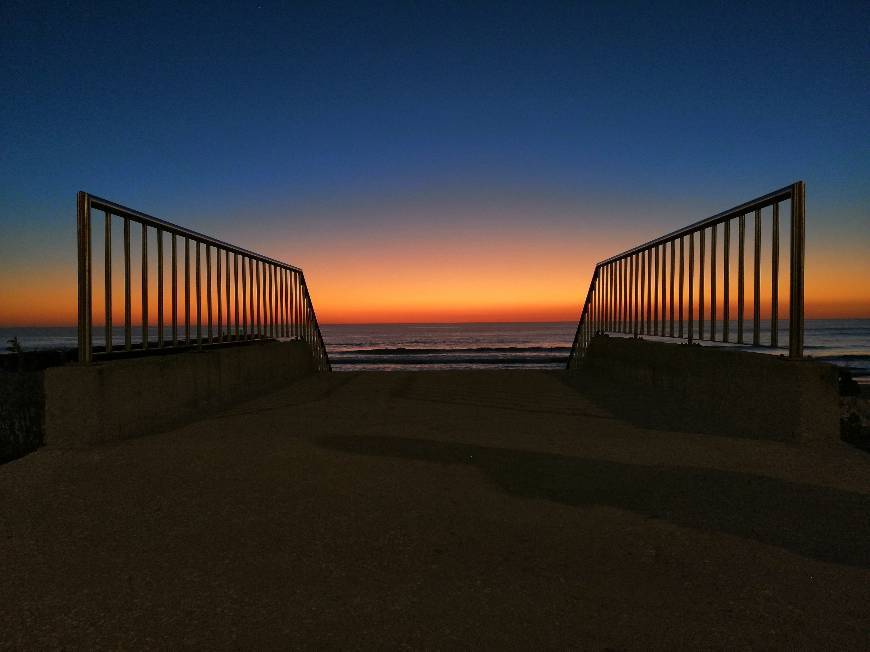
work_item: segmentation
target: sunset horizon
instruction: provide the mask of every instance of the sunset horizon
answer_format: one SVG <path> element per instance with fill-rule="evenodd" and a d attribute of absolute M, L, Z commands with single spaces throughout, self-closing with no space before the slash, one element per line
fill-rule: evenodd
<path fill-rule="evenodd" d="M 0 650 L 693 650 L 743 649 L 867 651 L 870 574 L 870 2 L 626 2 L 592 0 L 143 2 L 3 0 L 0 9 L 0 310 Z"/>

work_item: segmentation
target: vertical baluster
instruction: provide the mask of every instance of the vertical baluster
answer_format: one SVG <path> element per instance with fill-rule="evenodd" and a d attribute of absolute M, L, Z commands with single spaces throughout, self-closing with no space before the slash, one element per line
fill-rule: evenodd
<path fill-rule="evenodd" d="M 270 337 L 270 322 L 271 304 L 270 297 L 271 295 L 269 281 L 269 265 L 263 261 L 261 269 L 261 276 L 263 292 L 262 291 L 263 313 L 263 333 L 264 337 Z"/>
<path fill-rule="evenodd" d="M 623 334 L 627 332 L 628 324 L 628 262 L 624 257 L 621 262 L 622 264 L 621 302 L 622 308 L 621 331 Z"/>
<path fill-rule="evenodd" d="M 111 212 L 106 209 L 105 213 L 104 236 L 104 253 L 105 265 L 104 269 L 105 301 L 105 353 L 111 353 L 112 351 L 112 257 L 112 243 Z"/>
<path fill-rule="evenodd" d="M 640 258 L 639 254 L 632 254 L 632 285 L 631 289 L 632 293 L 632 334 L 634 338 L 640 336 L 639 327 L 639 305 L 640 283 Z"/>
<path fill-rule="evenodd" d="M 247 258 L 243 255 L 239 257 L 239 267 L 241 268 L 242 284 L 242 292 L 239 297 L 239 301 L 242 311 L 242 340 L 248 339 L 248 267 Z"/>
<path fill-rule="evenodd" d="M 206 294 L 207 316 L 207 339 L 210 345 L 213 340 L 213 331 L 212 326 L 213 322 L 212 307 L 212 284 L 211 245 L 205 242 L 206 274 Z"/>
<path fill-rule="evenodd" d="M 653 253 L 652 249 L 647 249 L 646 252 L 647 273 L 646 296 L 646 334 L 651 335 L 653 331 L 652 309 L 653 307 L 652 292 L 652 288 L 654 284 L 653 277 L 653 270 L 652 266 L 653 260 Z"/>
<path fill-rule="evenodd" d="M 791 197 L 790 278 L 789 358 L 800 359 L 803 355 L 804 323 L 804 274 L 805 252 L 805 185 L 802 180 L 792 185 Z"/>
<path fill-rule="evenodd" d="M 610 330 L 613 332 L 617 332 L 618 326 L 618 262 L 613 262 L 610 266 L 610 273 L 611 277 L 610 281 L 611 285 L 611 326 Z"/>
<path fill-rule="evenodd" d="M 738 219 L 738 261 L 737 265 L 738 269 L 737 308 L 737 342 L 741 344 L 744 343 L 744 307 L 745 267 L 745 215 L 741 214 Z"/>
<path fill-rule="evenodd" d="M 616 319 L 615 328 L 615 332 L 621 332 L 622 328 L 622 297 L 621 293 L 622 281 L 622 261 L 618 260 L 615 264 L 615 285 L 614 289 L 615 295 L 615 315 Z"/>
<path fill-rule="evenodd" d="M 641 335 L 646 335 L 646 329 L 650 327 L 647 322 L 645 313 L 646 307 L 649 302 L 649 298 L 646 294 L 646 260 L 649 254 L 646 250 L 642 250 L 640 254 L 640 301 L 638 305 L 638 320 L 640 323 L 638 331 Z"/>
<path fill-rule="evenodd" d="M 694 311 L 694 234 L 689 232 L 688 237 L 689 252 L 688 273 L 688 295 L 687 334 L 689 343 L 693 343 L 694 333 L 693 317 Z"/>
<path fill-rule="evenodd" d="M 314 318 L 313 307 L 306 282 L 305 288 L 306 306 L 308 314 L 309 342 L 312 348 L 315 349 L 315 335 Z"/>
<path fill-rule="evenodd" d="M 645 309 L 645 303 L 644 290 L 646 286 L 646 263 L 647 253 L 645 250 L 640 252 L 639 257 L 640 278 L 639 289 L 639 309 L 638 314 L 639 326 L 638 331 L 640 335 L 644 335 L 646 324 L 644 311 Z"/>
<path fill-rule="evenodd" d="M 233 269 L 234 281 L 233 285 L 234 289 L 234 298 L 233 302 L 234 314 L 235 340 L 238 341 L 240 336 L 240 326 L 239 293 L 239 274 L 238 253 L 233 251 Z M 244 273 L 244 267 L 241 272 Z"/>
<path fill-rule="evenodd" d="M 659 248 L 656 244 L 654 248 L 654 309 L 653 319 L 654 317 L 653 334 L 657 336 L 658 334 L 659 318 L 658 314 L 659 306 Z"/>
<path fill-rule="evenodd" d="M 754 246 L 754 296 L 753 319 L 753 346 L 760 346 L 760 263 L 761 241 L 761 217 L 760 210 L 756 210 L 754 214 L 755 229 Z"/>
<path fill-rule="evenodd" d="M 177 248 L 176 235 L 173 231 L 171 235 L 171 292 L 172 302 L 171 309 L 172 331 L 172 338 L 173 346 L 179 346 L 178 334 L 177 315 Z"/>
<path fill-rule="evenodd" d="M 684 336 L 684 258 L 684 242 L 685 238 L 681 235 L 679 242 L 679 261 L 678 284 L 678 337 L 682 339 Z"/>
<path fill-rule="evenodd" d="M 590 281 L 589 291 L 587 293 L 587 302 L 589 305 L 588 314 L 589 328 L 588 330 L 590 338 L 594 332 L 595 324 L 595 319 L 597 319 L 597 300 L 594 289 L 595 277 L 595 273 L 593 269 L 593 275 Z"/>
<path fill-rule="evenodd" d="M 594 318 L 594 310 L 593 295 L 588 295 L 588 307 L 586 333 L 586 345 L 587 347 L 592 335 L 592 327 L 593 325 L 592 321 Z"/>
<path fill-rule="evenodd" d="M 625 296 L 626 306 L 625 325 L 624 332 L 630 334 L 632 331 L 632 289 L 633 267 L 633 261 L 631 256 L 628 256 L 625 260 L 626 269 L 625 286 L 626 294 Z"/>
<path fill-rule="evenodd" d="M 276 272 L 278 276 L 278 293 L 280 310 L 279 308 L 279 333 L 281 338 L 286 338 L 286 314 L 285 285 L 285 276 L 286 270 L 282 268 L 278 268 Z"/>
<path fill-rule="evenodd" d="M 190 241 L 188 237 L 185 237 L 185 262 L 184 266 L 185 276 L 185 342 L 188 347 L 191 343 L 190 316 L 190 254 L 189 250 L 190 246 Z"/>
<path fill-rule="evenodd" d="M 195 247 L 195 281 L 196 303 L 196 331 L 197 345 L 201 347 L 202 343 L 202 310 L 201 275 L 201 249 L 199 241 L 194 241 Z"/>
<path fill-rule="evenodd" d="M 252 339 L 256 337 L 257 328 L 256 324 L 257 324 L 254 299 L 255 301 L 255 285 L 256 281 L 255 270 L 255 263 L 253 259 L 249 258 L 249 276 L 250 294 L 249 301 L 251 328 L 251 337 Z"/>
<path fill-rule="evenodd" d="M 593 275 L 590 281 L 590 286 L 587 295 L 589 306 L 589 314 L 590 326 L 589 330 L 590 336 L 594 333 L 595 321 L 597 318 L 597 298 L 595 295 L 594 287 L 595 281 L 595 272 L 593 269 Z"/>
<path fill-rule="evenodd" d="M 299 298 L 300 304 L 299 308 L 300 312 L 300 335 L 302 340 L 307 341 L 307 325 L 304 298 L 304 279 L 300 273 L 299 280 Z"/>
<path fill-rule="evenodd" d="M 717 288 L 717 224 L 711 226 L 711 264 L 710 287 L 710 340 L 715 342 L 716 336 Z"/>
<path fill-rule="evenodd" d="M 636 254 L 637 258 L 637 336 L 641 338 L 644 334 L 644 291 L 645 269 L 645 252 L 641 251 Z"/>
<path fill-rule="evenodd" d="M 601 333 L 603 329 L 604 294 L 603 285 L 603 268 L 596 265 L 595 271 L 594 273 L 596 282 L 595 289 L 596 310 L 595 329 L 595 334 Z"/>
<path fill-rule="evenodd" d="M 272 337 L 276 337 L 279 336 L 278 328 L 279 322 L 278 315 L 279 317 L 278 309 L 279 303 L 278 298 L 276 269 L 274 265 L 270 265 L 271 302 L 272 306 L 270 311 L 271 321 Z"/>
<path fill-rule="evenodd" d="M 273 337 L 280 337 L 280 293 L 279 288 L 280 280 L 277 271 L 277 267 L 272 264 L 271 269 L 272 301 L 273 301 Z"/>
<path fill-rule="evenodd" d="M 616 263 L 611 263 L 607 266 L 608 270 L 607 274 L 610 287 L 608 293 L 610 296 L 610 326 L 608 330 L 611 332 L 616 332 Z"/>
<path fill-rule="evenodd" d="M 314 350 L 313 323 L 310 300 L 308 291 L 307 284 L 303 284 L 305 301 L 306 317 L 307 340 L 313 354 Z"/>
<path fill-rule="evenodd" d="M 163 269 L 163 229 L 157 228 L 157 257 L 158 273 L 157 292 L 158 348 L 164 347 L 164 308 Z"/>
<path fill-rule="evenodd" d="M 223 342 L 223 308 L 222 275 L 222 259 L 221 250 L 216 247 L 216 288 L 217 310 L 217 341 Z"/>
<path fill-rule="evenodd" d="M 124 217 L 124 250 L 125 272 L 125 350 L 130 351 L 132 347 L 131 284 L 131 279 L 130 222 L 129 218 Z"/>
<path fill-rule="evenodd" d="M 260 298 L 262 313 L 263 337 L 269 337 L 269 278 L 268 265 L 265 263 L 260 263 Z"/>
<path fill-rule="evenodd" d="M 142 253 L 142 276 L 141 280 L 142 290 L 142 348 L 147 350 L 149 337 L 148 330 L 148 260 L 147 237 L 147 227 L 144 221 L 141 225 L 141 231 L 142 241 L 141 245 Z"/>
<path fill-rule="evenodd" d="M 669 336 L 673 338 L 675 334 L 675 310 L 674 295 L 675 273 L 675 242 L 673 239 L 670 243 L 670 266 L 669 289 L 670 328 L 669 332 Z"/>
<path fill-rule="evenodd" d="M 258 294 L 257 298 L 258 304 L 257 308 L 258 314 L 258 335 L 261 337 L 267 337 L 266 314 L 266 308 L 265 304 L 267 300 L 265 281 L 266 277 L 265 264 L 257 260 L 258 278 Z"/>
<path fill-rule="evenodd" d="M 248 310 L 247 287 L 247 275 L 246 271 L 247 267 L 244 256 L 242 256 L 241 263 L 242 293 L 242 300 L 241 298 L 242 308 L 243 325 L 242 334 L 245 340 L 248 336 Z"/>
<path fill-rule="evenodd" d="M 280 267 L 276 267 L 277 289 L 279 310 L 277 323 L 279 337 L 283 338 L 286 337 L 285 330 L 285 307 L 286 307 L 284 299 L 284 276 L 285 270 Z"/>
<path fill-rule="evenodd" d="M 623 333 L 631 333 L 631 286 L 632 266 L 631 257 L 624 258 L 624 276 L 623 280 L 624 300 L 624 308 Z"/>
<path fill-rule="evenodd" d="M 621 295 L 622 260 L 619 260 L 615 262 L 616 267 L 615 290 L 615 296 L 616 304 L 615 308 L 616 324 L 615 332 L 621 332 L 622 328 L 622 323 L 621 316 L 622 312 Z"/>
<path fill-rule="evenodd" d="M 78 338 L 78 361 L 84 363 L 92 363 L 92 263 L 91 240 L 91 203 L 89 195 L 80 191 L 77 195 L 77 258 Z"/>
<path fill-rule="evenodd" d="M 614 332 L 619 332 L 621 328 L 620 317 L 620 281 L 621 261 L 615 261 L 613 264 L 613 290 L 614 312 L 614 324 L 613 328 Z"/>
<path fill-rule="evenodd" d="M 261 286 L 261 280 L 259 268 L 259 261 L 253 261 L 252 284 L 252 299 L 254 302 L 252 310 L 252 330 L 254 337 L 259 337 L 261 328 L 260 298 Z"/>
<path fill-rule="evenodd" d="M 273 290 L 271 274 L 272 265 L 264 263 L 264 286 L 265 290 L 264 297 L 264 316 L 266 324 L 265 329 L 268 337 L 273 337 L 273 303 L 272 298 Z"/>
<path fill-rule="evenodd" d="M 297 273 L 296 278 L 296 295 L 297 317 L 297 334 L 300 339 L 304 339 L 303 326 L 302 322 L 303 318 L 302 308 L 301 281 L 302 278 L 301 273 Z"/>
<path fill-rule="evenodd" d="M 232 334 L 231 330 L 232 326 L 231 281 L 231 267 L 230 262 L 231 258 L 230 251 L 226 249 L 225 254 L 225 291 L 226 313 L 226 340 L 229 341 L 232 339 Z"/>
<path fill-rule="evenodd" d="M 629 256 L 626 261 L 628 266 L 627 287 L 627 303 L 628 309 L 626 334 L 633 334 L 634 310 L 634 292 L 633 288 L 634 282 L 635 262 L 633 256 Z"/>
<path fill-rule="evenodd" d="M 704 337 L 704 315 L 705 307 L 704 294 L 705 278 L 704 270 L 705 246 L 705 230 L 701 228 L 699 236 L 699 291 L 698 314 L 698 337 L 699 341 L 703 341 Z"/>
<path fill-rule="evenodd" d="M 631 334 L 631 283 L 632 263 L 631 256 L 625 259 L 625 330 L 626 334 Z"/>
<path fill-rule="evenodd" d="M 731 219 L 725 221 L 724 226 L 723 259 L 723 342 L 729 342 L 730 296 L 730 238 L 730 225 Z"/>
<path fill-rule="evenodd" d="M 604 316 L 604 302 L 605 298 L 604 279 L 604 268 L 596 266 L 596 270 L 598 275 L 596 281 L 596 294 L 598 298 L 597 311 L 597 317 L 596 321 L 597 325 L 597 333 L 602 333 L 604 329 L 604 324 L 603 320 Z"/>
<path fill-rule="evenodd" d="M 778 306 L 779 262 L 779 202 L 773 204 L 772 209 L 772 234 L 771 283 L 771 347 L 776 348 L 778 345 Z"/>
<path fill-rule="evenodd" d="M 299 280 L 300 322 L 301 334 L 302 338 L 307 341 L 307 319 L 306 312 L 307 304 L 305 303 L 304 292 L 304 276 L 300 273 Z"/>
<path fill-rule="evenodd" d="M 620 308 L 619 299 L 620 262 L 616 260 L 613 264 L 612 294 L 613 306 L 613 332 L 619 332 L 620 327 L 619 312 Z"/>
<path fill-rule="evenodd" d="M 293 299 L 293 278 L 294 274 L 293 270 L 287 270 L 287 336 L 292 339 L 296 336 L 296 332 L 293 326 L 295 319 L 293 311 L 296 309 L 296 304 Z"/>
<path fill-rule="evenodd" d="M 274 269 L 276 305 L 276 336 L 279 338 L 283 338 L 283 306 L 282 269 L 276 266 Z"/>
<path fill-rule="evenodd" d="M 634 264 L 633 257 L 630 256 L 626 258 L 626 267 L 627 271 L 626 278 L 626 325 L 625 332 L 631 334 L 633 327 L 633 300 L 633 293 L 632 289 L 634 268 Z"/>
<path fill-rule="evenodd" d="M 661 275 L 660 279 L 661 289 L 661 321 L 660 336 L 666 337 L 667 311 L 667 243 L 661 244 Z"/>
<path fill-rule="evenodd" d="M 291 270 L 288 270 L 288 335 L 291 339 L 295 337 L 296 334 L 295 329 L 295 280 L 295 272 Z"/>

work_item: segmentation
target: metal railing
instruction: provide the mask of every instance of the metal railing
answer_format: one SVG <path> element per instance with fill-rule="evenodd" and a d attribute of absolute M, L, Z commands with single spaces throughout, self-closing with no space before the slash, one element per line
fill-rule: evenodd
<path fill-rule="evenodd" d="M 593 336 L 600 333 L 619 333 L 638 337 L 644 335 L 684 339 L 690 342 L 701 340 L 779 348 L 779 207 L 784 202 L 790 202 L 790 268 L 788 342 L 789 358 L 798 359 L 803 355 L 804 321 L 805 198 L 805 183 L 798 181 L 790 185 L 638 246 L 596 264 L 584 303 L 568 362 L 569 370 L 579 365 Z M 770 336 L 764 345 L 761 340 L 761 291 L 762 211 L 770 206 L 770 217 Z M 754 231 L 752 246 L 753 301 L 751 342 L 745 342 L 745 232 L 747 215 L 752 215 Z M 736 339 L 731 340 L 731 225 L 737 221 L 737 248 Z M 720 273 L 717 268 L 718 226 L 723 225 L 721 281 L 723 295 L 720 303 L 717 295 Z M 695 234 L 698 234 L 698 274 L 695 273 Z M 709 305 L 704 301 L 709 284 Z M 709 272 L 709 283 L 705 282 L 705 272 Z M 709 252 L 709 268 L 704 262 Z M 721 320 L 716 313 L 721 306 Z M 709 231 L 709 248 L 705 238 Z"/>
<path fill-rule="evenodd" d="M 290 338 L 303 340 L 309 344 L 317 371 L 330 371 L 330 364 L 302 269 L 80 191 L 77 198 L 78 249 L 78 356 L 80 362 L 92 362 L 94 355 L 110 354 L 119 349 L 125 351 L 202 346 L 258 339 Z M 104 214 L 103 253 L 105 334 L 102 350 L 93 348 L 92 225 L 94 210 Z M 123 344 L 113 342 L 113 314 L 112 229 L 116 218 L 123 224 L 124 310 Z M 131 223 L 139 224 L 141 232 L 141 314 L 138 324 L 142 337 L 133 342 L 131 263 Z M 164 281 L 164 248 L 169 247 L 170 274 L 170 315 L 166 320 Z M 149 292 L 156 290 L 156 333 L 152 340 Z M 156 260 L 149 259 L 149 243 L 156 234 Z M 179 311 L 179 257 L 181 261 L 183 299 Z M 156 288 L 151 287 L 152 272 L 156 272 Z M 192 321 L 191 294 L 196 305 Z M 195 278 L 191 288 L 191 272 Z"/>

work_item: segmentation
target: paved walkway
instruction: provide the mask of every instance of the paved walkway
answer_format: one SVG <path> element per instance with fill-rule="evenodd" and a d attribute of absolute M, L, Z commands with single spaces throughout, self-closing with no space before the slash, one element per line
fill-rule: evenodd
<path fill-rule="evenodd" d="M 797 647 L 867 650 L 870 642 L 870 455 L 838 444 L 816 448 L 648 429 L 620 420 L 586 394 L 564 384 L 560 375 L 541 372 L 337 373 L 315 377 L 175 431 L 84 451 L 42 450 L 0 468 L 0 648 L 261 648 L 533 647 L 574 645 L 595 648 Z"/>

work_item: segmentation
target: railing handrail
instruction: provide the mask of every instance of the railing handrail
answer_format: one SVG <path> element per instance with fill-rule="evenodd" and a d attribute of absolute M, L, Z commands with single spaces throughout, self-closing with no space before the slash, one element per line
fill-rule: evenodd
<path fill-rule="evenodd" d="M 104 262 L 105 284 L 105 353 L 113 352 L 112 265 L 112 221 L 115 216 L 124 221 L 124 350 L 132 351 L 131 248 L 131 221 L 141 225 L 142 301 L 141 327 L 142 341 L 136 348 L 149 349 L 149 276 L 148 235 L 151 228 L 157 233 L 157 348 L 226 343 L 245 340 L 288 337 L 301 339 L 309 344 L 316 369 L 328 372 L 331 368 L 303 269 L 94 195 L 81 191 L 77 198 L 78 262 L 78 357 L 81 362 L 90 362 L 93 357 L 92 263 L 91 222 L 92 209 L 105 214 Z M 167 235 L 171 246 L 171 338 L 165 346 L 164 246 Z M 180 337 L 182 323 L 178 314 L 178 270 L 177 237 L 183 239 L 183 314 L 184 338 Z M 191 267 L 195 269 L 196 337 L 192 336 Z M 204 271 L 200 253 L 205 249 Z M 195 268 L 191 262 L 191 252 L 195 257 Z"/>
<path fill-rule="evenodd" d="M 708 217 L 637 246 L 597 263 L 596 267 L 601 266 L 622 259 L 650 248 L 689 234 L 697 232 L 703 229 L 735 218 L 755 210 L 760 210 L 773 204 L 790 198 L 794 185 L 801 182 L 796 182 L 782 188 L 729 209 Z"/>
<path fill-rule="evenodd" d="M 594 334 L 607 332 L 675 338 L 675 246 L 679 242 L 679 339 L 694 340 L 694 234 L 699 232 L 698 339 L 716 341 L 717 308 L 716 283 L 717 226 L 724 223 L 723 258 L 722 342 L 729 343 L 730 305 L 729 283 L 730 267 L 729 257 L 731 221 L 737 219 L 739 223 L 738 241 L 737 344 L 743 344 L 744 300 L 745 217 L 751 213 L 755 214 L 753 318 L 753 346 L 760 346 L 760 254 L 762 209 L 772 205 L 771 278 L 771 348 L 778 345 L 779 203 L 791 199 L 789 326 L 789 358 L 798 359 L 803 355 L 804 320 L 805 210 L 805 185 L 803 181 L 796 182 L 661 236 L 596 263 L 580 316 L 568 363 L 568 369 L 577 366 Z M 704 338 L 704 276 L 705 234 L 708 227 L 711 231 L 710 256 L 710 338 Z M 684 243 L 688 235 L 688 330 L 685 338 L 683 326 Z M 670 248 L 670 320 L 667 316 L 667 244 Z M 659 252 L 662 264 L 661 291 L 659 296 Z M 599 293 L 598 285 L 603 275 L 606 282 Z M 655 281 L 652 275 L 653 252 L 655 256 Z M 669 320 L 670 332 L 666 334 L 666 324 Z"/>
<path fill-rule="evenodd" d="M 208 244 L 231 252 L 297 272 L 302 272 L 301 268 L 257 253 L 204 234 L 102 198 L 88 194 L 91 207 L 100 210 L 108 210 L 114 215 L 121 217 L 127 217 L 135 221 L 148 224 L 164 231 L 199 241 L 204 244 Z"/>

